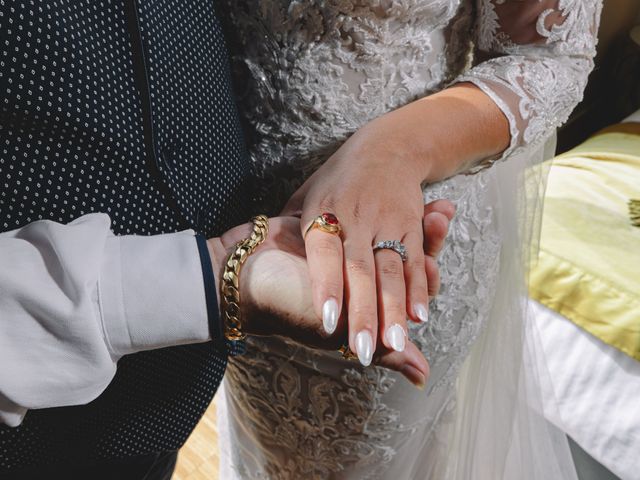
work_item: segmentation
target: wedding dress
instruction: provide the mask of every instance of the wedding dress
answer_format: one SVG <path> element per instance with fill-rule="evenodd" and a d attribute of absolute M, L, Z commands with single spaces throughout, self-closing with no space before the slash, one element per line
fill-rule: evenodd
<path fill-rule="evenodd" d="M 471 82 L 492 98 L 510 121 L 511 145 L 499 158 L 488 159 L 455 177 L 424 187 L 425 201 L 448 197 L 458 208 L 439 260 L 442 289 L 431 303 L 428 324 L 410 323 L 410 336 L 430 362 L 431 376 L 425 391 L 419 391 L 394 372 L 342 360 L 338 353 L 313 350 L 280 338 L 251 338 L 247 354 L 230 361 L 219 406 L 221 478 L 300 479 L 562 479 L 575 477 L 563 438 L 539 420 L 536 382 L 542 381 L 524 355 L 528 348 L 523 342 L 522 244 L 534 237 L 530 222 L 537 216 L 525 198 L 541 175 L 523 172 L 526 166 L 542 161 L 549 139 L 580 100 L 593 62 L 601 0 L 221 0 L 218 5 L 232 53 L 232 66 L 256 174 L 262 184 L 255 189 L 264 209 L 276 213 L 297 187 L 355 131 L 379 115 L 458 82 Z"/>

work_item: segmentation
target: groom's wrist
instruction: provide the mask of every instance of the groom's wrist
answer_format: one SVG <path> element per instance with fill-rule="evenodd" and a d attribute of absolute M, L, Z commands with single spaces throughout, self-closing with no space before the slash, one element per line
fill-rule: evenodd
<path fill-rule="evenodd" d="M 200 259 L 204 289 L 207 317 L 207 321 L 211 340 L 216 341 L 223 341 L 223 331 L 222 318 L 220 310 L 219 285 L 220 258 L 219 248 L 215 247 L 214 239 L 207 240 L 203 235 L 197 234 L 196 239 Z"/>
<path fill-rule="evenodd" d="M 217 304 L 220 305 L 220 281 L 224 263 L 228 254 L 219 236 L 214 238 L 211 238 L 206 241 L 206 245 L 209 253 L 211 270 L 213 274 L 214 286 L 213 288 L 215 292 Z"/>
<path fill-rule="evenodd" d="M 210 326 L 212 334 L 212 339 L 219 339 L 224 341 L 224 319 L 221 309 L 222 302 L 221 293 L 222 276 L 224 272 L 224 268 L 238 241 L 248 237 L 251 232 L 251 224 L 244 224 L 225 232 L 222 236 L 211 238 L 206 241 L 206 247 L 208 254 L 208 262 L 212 276 L 205 288 L 209 291 L 215 294 L 215 308 L 217 328 L 211 323 L 212 314 L 210 317 Z M 245 298 L 241 305 L 242 317 L 246 316 L 245 304 L 247 303 Z"/>

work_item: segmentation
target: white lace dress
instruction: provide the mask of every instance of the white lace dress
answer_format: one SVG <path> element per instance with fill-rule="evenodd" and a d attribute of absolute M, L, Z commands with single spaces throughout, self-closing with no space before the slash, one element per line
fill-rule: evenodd
<path fill-rule="evenodd" d="M 461 81 L 473 82 L 496 102 L 511 123 L 511 145 L 500 158 L 488 159 L 463 174 L 425 188 L 425 199 L 450 198 L 458 208 L 445 246 L 439 258 L 442 286 L 439 296 L 431 302 L 428 324 L 410 324 L 410 336 L 426 355 L 432 370 L 426 391 L 419 391 L 394 372 L 343 361 L 338 354 L 313 350 L 278 338 L 250 339 L 248 353 L 231 361 L 225 379 L 225 400 L 219 405 L 222 453 L 222 478 L 262 478 L 277 479 L 452 478 L 447 469 L 439 466 L 448 438 L 438 427 L 455 408 L 457 373 L 476 339 L 491 320 L 495 297 L 501 285 L 501 251 L 504 247 L 497 210 L 501 180 L 495 161 L 532 156 L 578 104 L 592 66 L 601 0 L 222 0 L 217 7 L 226 24 L 236 82 L 257 175 L 263 182 L 255 190 L 268 211 L 277 212 L 299 184 L 351 134 L 367 122 L 395 108 Z"/>

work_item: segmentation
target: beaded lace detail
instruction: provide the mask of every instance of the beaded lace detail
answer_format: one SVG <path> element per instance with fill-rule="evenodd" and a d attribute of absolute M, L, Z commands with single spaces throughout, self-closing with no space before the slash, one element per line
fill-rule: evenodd
<path fill-rule="evenodd" d="M 513 6 L 516 0 L 478 0 L 478 15 L 475 40 L 479 51 L 486 57 L 494 57 L 479 64 L 459 77 L 456 81 L 468 81 L 474 83 L 495 101 L 510 121 L 511 145 L 500 158 L 506 158 L 519 150 L 530 148 L 548 138 L 549 134 L 566 121 L 572 110 L 582 98 L 583 93 L 596 51 L 596 32 L 602 6 L 601 2 L 578 0 L 531 0 L 522 2 L 521 19 L 515 17 L 508 23 L 505 18 L 507 9 Z M 472 168 L 471 172 L 490 165 L 496 159 L 490 159 Z M 529 24 L 521 25 L 520 20 Z"/>
<path fill-rule="evenodd" d="M 252 454 L 235 451 L 234 467 L 242 478 L 371 478 L 382 478 L 409 434 L 418 430 L 427 437 L 448 405 L 449 396 L 458 369 L 487 320 L 498 279 L 500 244 L 490 192 L 497 187 L 489 165 L 544 142 L 579 102 L 592 65 L 601 0 L 224 0 L 218 8 L 227 20 L 237 90 L 246 122 L 253 162 L 269 196 L 262 198 L 264 208 L 276 213 L 305 178 L 327 159 L 349 135 L 371 120 L 391 110 L 457 82 L 473 82 L 496 102 L 510 122 L 511 144 L 503 154 L 470 167 L 464 174 L 425 188 L 425 199 L 450 198 L 458 208 L 439 262 L 442 279 L 442 293 L 431 303 L 429 324 L 411 324 L 411 336 L 430 361 L 432 375 L 419 416 L 410 416 L 401 400 L 412 387 L 394 373 L 375 368 L 362 369 L 330 353 L 313 351 L 280 339 L 251 339 L 247 356 L 233 359 L 228 370 L 227 386 L 231 407 L 244 413 L 231 416 L 232 429 L 250 431 Z"/>

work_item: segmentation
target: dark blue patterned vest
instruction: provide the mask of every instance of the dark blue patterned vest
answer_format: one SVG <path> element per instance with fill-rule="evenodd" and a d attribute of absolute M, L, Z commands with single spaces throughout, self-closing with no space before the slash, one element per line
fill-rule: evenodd
<path fill-rule="evenodd" d="M 230 87 L 225 46 L 212 2 L 192 0 L 45 0 L 20 1 L 0 0 L 0 231 L 11 230 L 43 218 L 66 223 L 88 212 L 105 212 L 111 215 L 115 234 L 158 234 L 191 228 L 211 237 L 248 218 L 248 163 Z M 123 457 L 180 448 L 215 394 L 226 365 L 226 354 L 205 343 L 141 353 L 122 358 L 114 381 L 100 397 L 86 406 L 30 411 L 21 427 L 13 429 L 0 425 L 0 471 L 66 461 L 77 464 L 102 458 Z"/>

